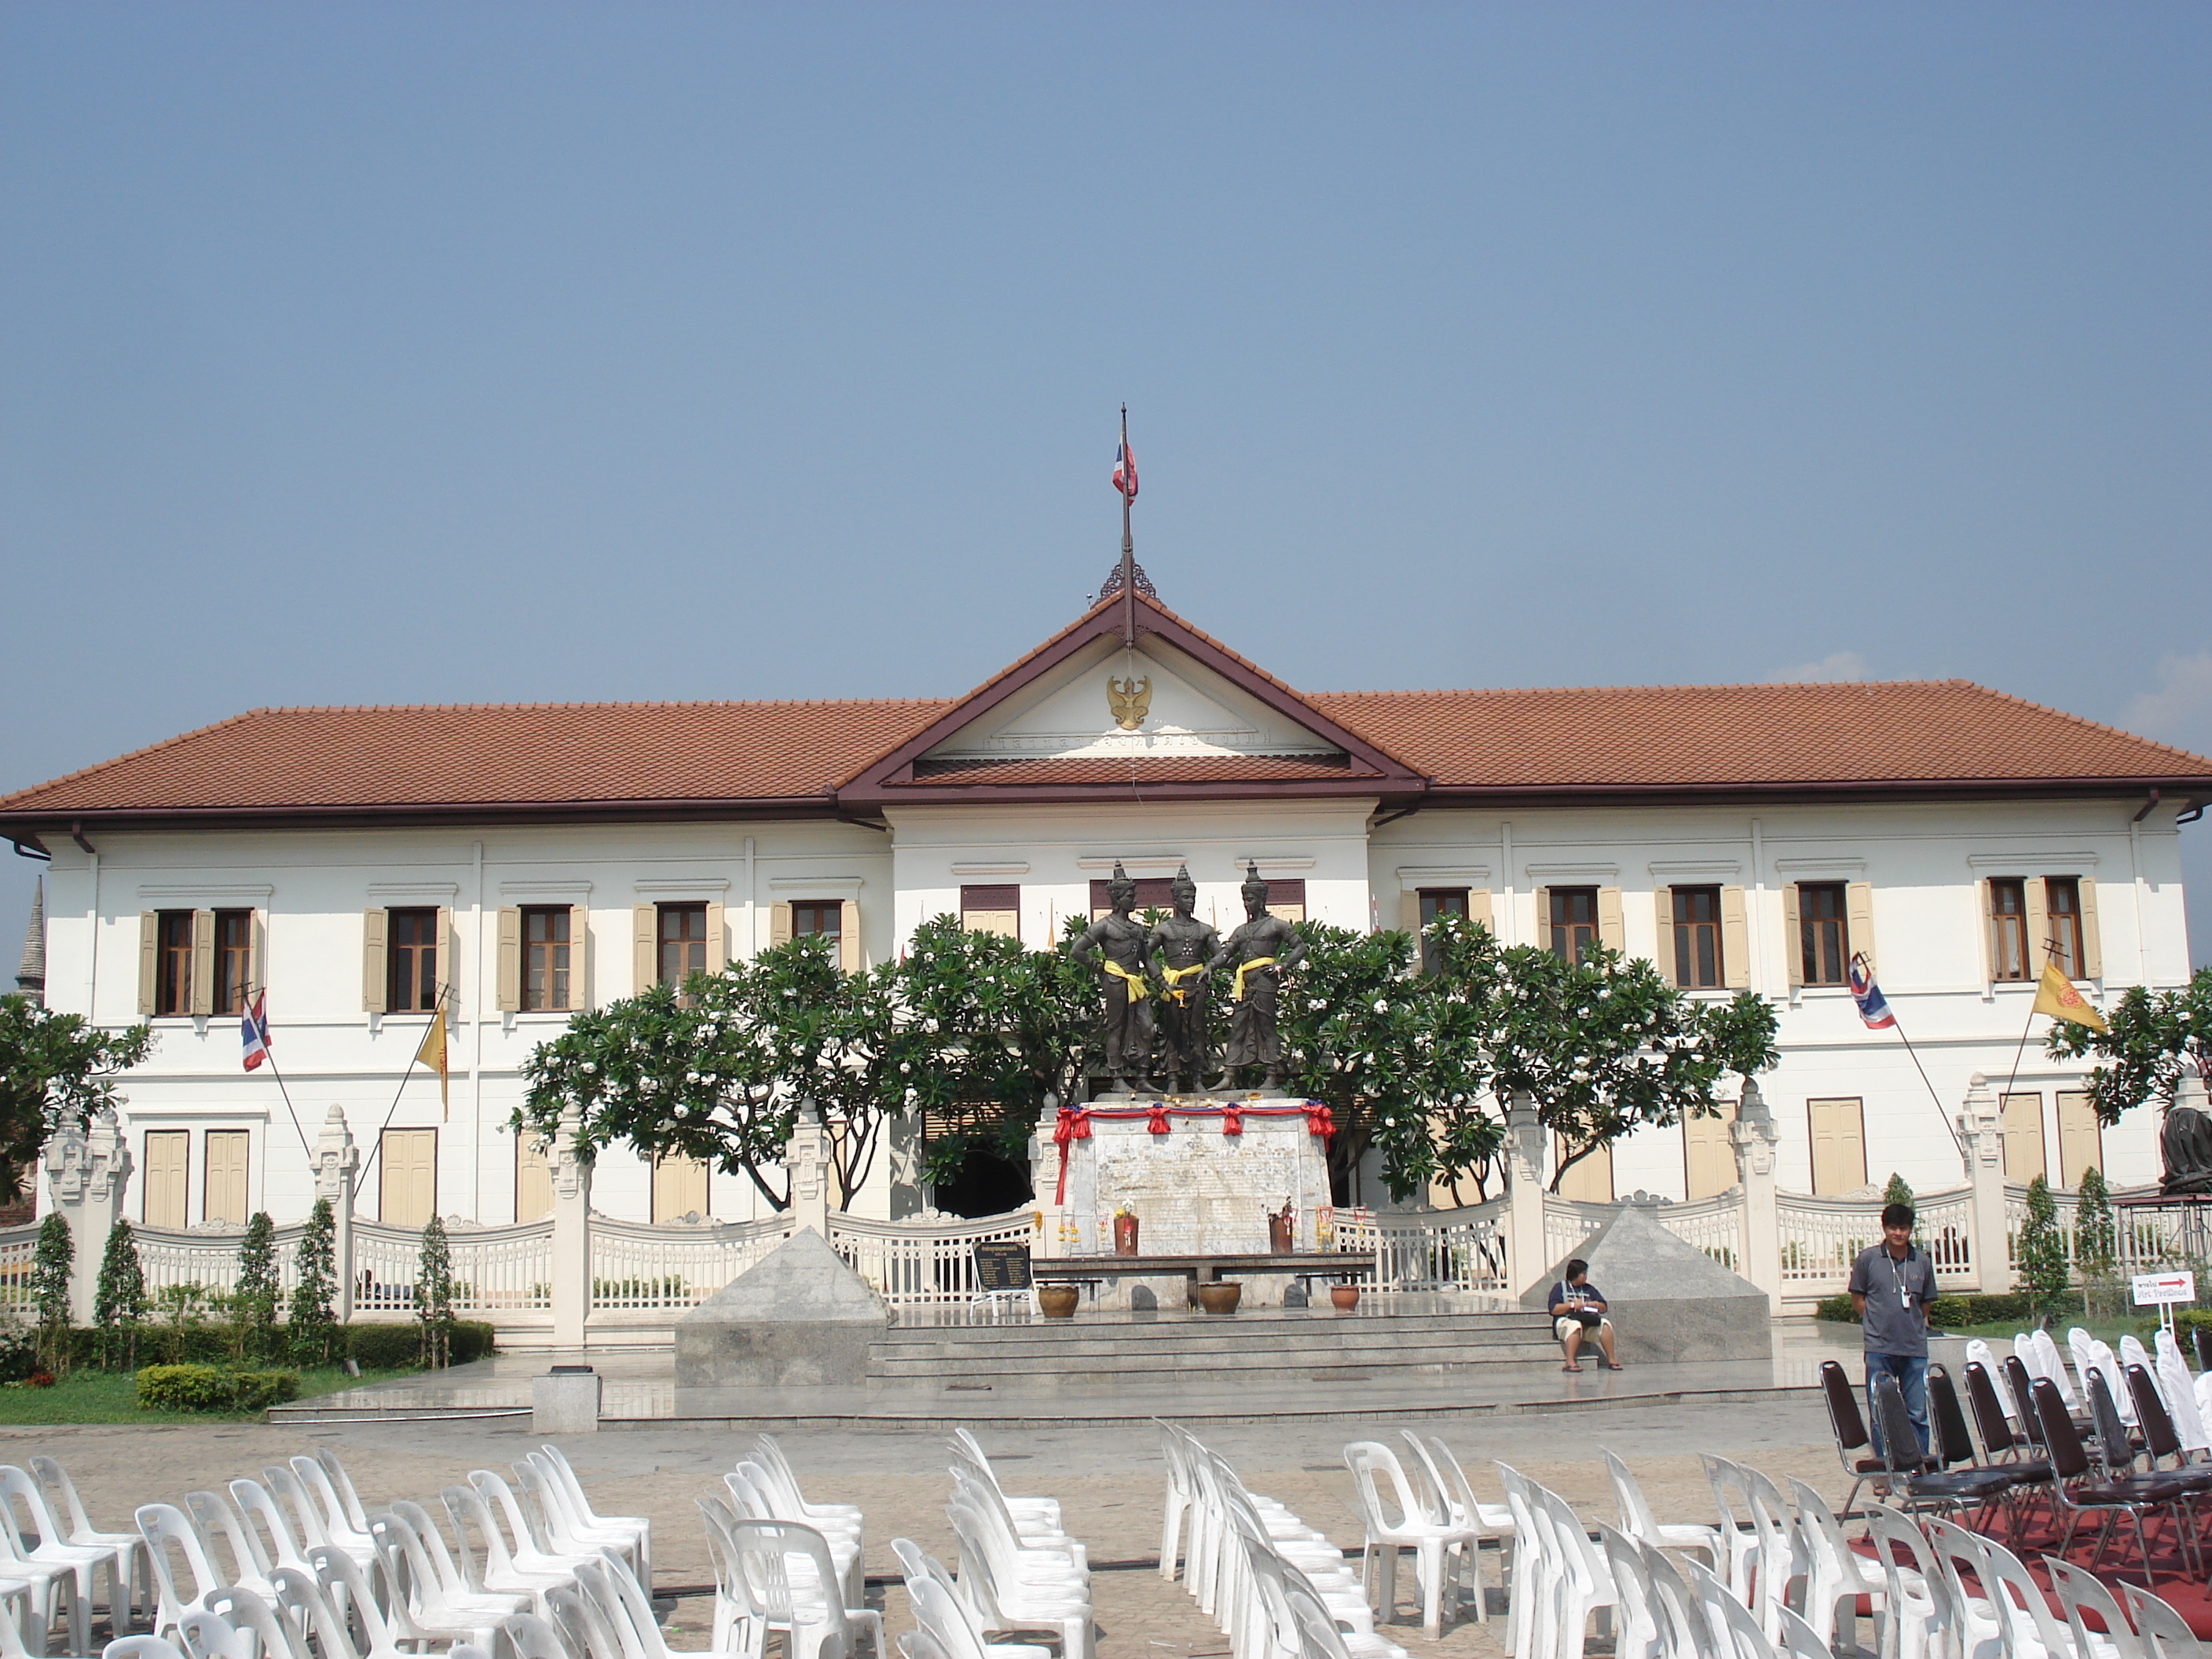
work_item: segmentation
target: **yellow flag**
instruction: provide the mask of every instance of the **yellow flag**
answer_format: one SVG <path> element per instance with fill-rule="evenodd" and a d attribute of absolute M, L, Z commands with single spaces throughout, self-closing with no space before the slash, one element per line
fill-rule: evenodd
<path fill-rule="evenodd" d="M 2109 1030 L 2103 1017 L 2060 971 L 2055 963 L 2049 963 L 2043 969 L 2032 1012 L 2045 1014 L 2057 1020 L 2068 1021 L 2100 1032 Z"/>
<path fill-rule="evenodd" d="M 441 1081 L 441 1110 L 448 1107 L 447 1089 L 447 1030 L 445 1013 L 441 1006 L 435 1013 L 415 1055 L 415 1061 L 435 1070 Z"/>

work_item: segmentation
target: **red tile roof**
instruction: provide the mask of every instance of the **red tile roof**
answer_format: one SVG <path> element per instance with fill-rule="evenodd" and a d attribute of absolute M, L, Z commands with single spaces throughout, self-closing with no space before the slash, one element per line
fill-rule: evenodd
<path fill-rule="evenodd" d="M 1379 775 L 1339 757 L 1243 756 L 1152 756 L 1137 757 L 1093 757 L 968 760 L 925 763 L 915 769 L 915 786 L 932 787 L 1018 785 L 1103 785 L 1339 781 Z"/>

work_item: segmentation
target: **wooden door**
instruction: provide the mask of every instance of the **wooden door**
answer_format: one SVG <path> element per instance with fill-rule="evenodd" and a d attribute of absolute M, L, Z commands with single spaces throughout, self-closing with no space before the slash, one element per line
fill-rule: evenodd
<path fill-rule="evenodd" d="M 2057 1097 L 2062 1185 L 2069 1189 L 2078 1188 L 2086 1170 L 2094 1167 L 2102 1170 L 2101 1132 L 2090 1097 L 2087 1092 L 2063 1091 Z"/>
<path fill-rule="evenodd" d="M 1595 1150 L 1567 1170 L 1558 1188 L 1559 1197 L 1588 1203 L 1609 1204 L 1614 1201 L 1613 1175 L 1610 1146 Z M 1555 1160 L 1565 1155 L 1556 1137 L 1553 1153 Z"/>
<path fill-rule="evenodd" d="M 210 1130 L 204 1134 L 204 1220 L 244 1225 L 249 1213 L 247 1172 L 250 1132 L 243 1130 Z"/>
<path fill-rule="evenodd" d="M 386 1224 L 411 1228 L 421 1228 L 436 1211 L 437 1130 L 430 1128 L 385 1130 L 380 1143 L 380 1218 Z"/>
<path fill-rule="evenodd" d="M 547 1141 L 526 1128 L 517 1134 L 514 1215 L 517 1223 L 533 1221 L 551 1214 L 553 1206 Z"/>
<path fill-rule="evenodd" d="M 651 1220 L 656 1223 L 679 1219 L 694 1213 L 702 1218 L 709 1214 L 708 1166 L 703 1161 L 665 1155 L 654 1160 Z"/>
<path fill-rule="evenodd" d="M 2039 1092 L 2006 1094 L 2002 1098 L 2003 1169 L 2007 1181 L 2025 1184 L 2046 1173 L 2046 1154 L 2041 1096 Z"/>
<path fill-rule="evenodd" d="M 1735 1116 L 1732 1107 L 1721 1116 L 1688 1117 L 1683 1122 L 1686 1198 L 1691 1201 L 1717 1195 L 1739 1184 L 1739 1175 L 1729 1130 Z"/>
<path fill-rule="evenodd" d="M 1867 1185 L 1862 1100 L 1856 1097 L 1808 1100 L 1814 1193 L 1817 1195 L 1835 1195 L 1851 1192 Z"/>
<path fill-rule="evenodd" d="M 189 1224 L 188 1184 L 190 1131 L 184 1130 L 148 1131 L 143 1139 L 143 1224 L 151 1227 L 181 1230 Z"/>

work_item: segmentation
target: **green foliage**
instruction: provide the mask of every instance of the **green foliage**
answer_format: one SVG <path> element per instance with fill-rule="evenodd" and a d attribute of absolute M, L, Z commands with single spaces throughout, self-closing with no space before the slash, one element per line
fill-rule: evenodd
<path fill-rule="evenodd" d="M 40 1370 L 40 1343 L 38 1329 L 10 1320 L 0 1324 L 0 1382 L 15 1382 L 26 1381 Z"/>
<path fill-rule="evenodd" d="M 1701 1019 L 1708 1054 L 1725 1071 L 1748 1080 L 1779 1064 L 1778 1023 L 1773 1005 L 1757 992 L 1741 989 L 1726 1002 L 1703 1006 Z"/>
<path fill-rule="evenodd" d="M 135 1369 L 139 1334 L 151 1309 L 133 1229 L 126 1219 L 118 1218 L 108 1235 L 95 1286 L 94 1322 L 99 1335 L 99 1362 L 104 1369 Z"/>
<path fill-rule="evenodd" d="M 422 1337 L 420 1322 L 365 1322 L 337 1328 L 337 1340 L 343 1345 L 343 1352 L 365 1370 L 406 1370 L 419 1366 L 422 1358 Z M 455 1320 L 447 1331 L 452 1364 L 465 1364 L 494 1352 L 494 1329 L 488 1322 Z"/>
<path fill-rule="evenodd" d="M 154 1042 L 149 1026 L 143 1024 L 118 1031 L 101 1030 L 77 1014 L 54 1012 L 19 996 L 0 997 L 0 1200 L 21 1197 L 24 1174 L 33 1170 L 48 1134 L 65 1119 L 80 1123 L 112 1098 L 115 1075 L 143 1060 Z"/>
<path fill-rule="evenodd" d="M 2057 1219 L 2056 1209 L 2045 1176 L 2039 1175 L 2030 1182 L 2026 1196 L 2027 1217 L 2019 1237 L 2015 1251 L 2017 1273 L 2033 1313 L 2039 1315 L 2054 1310 L 2065 1297 L 2071 1279 L 2064 1240 Z"/>
<path fill-rule="evenodd" d="M 2029 1297 L 2023 1293 L 1980 1295 L 1954 1295 L 1940 1297 L 1929 1304 L 1929 1323 L 1936 1328 L 1954 1330 L 1995 1323 L 2026 1324 L 2033 1316 Z M 1857 1324 L 1860 1316 L 1853 1312 L 1848 1292 L 1820 1298 L 1814 1310 L 1817 1320 Z"/>
<path fill-rule="evenodd" d="M 1892 1171 L 1885 1186 L 1882 1199 L 1883 1206 L 1894 1203 L 1911 1207 L 1916 1203 L 1912 1189 L 1899 1173 Z"/>
<path fill-rule="evenodd" d="M 264 1211 L 251 1216 L 241 1241 L 237 1278 L 230 1300 L 230 1311 L 237 1329 L 240 1358 L 269 1359 L 277 1356 L 283 1343 L 276 1324 L 281 1297 L 279 1272 L 276 1258 L 273 1220 Z"/>
<path fill-rule="evenodd" d="M 2075 1261 L 2084 1275 L 2108 1275 L 2113 1272 L 2117 1257 L 2116 1231 L 2106 1182 L 2100 1170 L 2093 1165 L 2084 1171 L 2079 1186 L 2075 1224 Z"/>
<path fill-rule="evenodd" d="M 335 1218 L 329 1200 L 317 1198 L 295 1250 L 296 1283 L 289 1302 L 287 1335 L 294 1362 L 307 1365 L 325 1364 L 331 1359 L 337 1324 L 334 1304 L 337 1291 L 335 1257 Z"/>
<path fill-rule="evenodd" d="M 47 1372 L 57 1376 L 66 1373 L 71 1356 L 70 1273 L 74 1255 L 74 1240 L 66 1221 L 58 1212 L 50 1212 L 41 1223 L 35 1243 L 32 1290 L 38 1316 L 40 1360 Z"/>
<path fill-rule="evenodd" d="M 141 1408 L 191 1413 L 227 1413 L 261 1411 L 298 1397 L 300 1376 L 291 1370 L 253 1371 L 228 1370 L 203 1364 L 149 1366 L 136 1374 L 136 1395 Z"/>
<path fill-rule="evenodd" d="M 454 1321 L 453 1292 L 449 1243 L 441 1219 L 434 1213 L 422 1229 L 417 1277 L 415 1290 L 417 1316 L 421 1328 L 421 1358 L 426 1369 L 444 1369 L 451 1363 L 450 1335 Z"/>
<path fill-rule="evenodd" d="M 2140 986 L 2129 988 L 2106 1013 L 2108 1031 L 2101 1032 L 2066 1021 L 2055 1021 L 2045 1040 L 2046 1053 L 2063 1058 L 2094 1057 L 2100 1061 L 2090 1073 L 2086 1085 L 2101 1123 L 2116 1124 L 2125 1110 L 2154 1097 L 2170 1107 L 2186 1066 L 2212 1060 L 2212 965 L 2198 969 L 2185 988 L 2154 992 Z"/>

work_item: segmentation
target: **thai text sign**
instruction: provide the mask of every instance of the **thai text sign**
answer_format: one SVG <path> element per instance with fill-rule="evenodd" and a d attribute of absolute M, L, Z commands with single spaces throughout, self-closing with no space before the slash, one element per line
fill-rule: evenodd
<path fill-rule="evenodd" d="M 2192 1270 L 2132 1275 L 2133 1303 L 2138 1306 L 2187 1304 L 2196 1301 L 2196 1293 Z"/>

